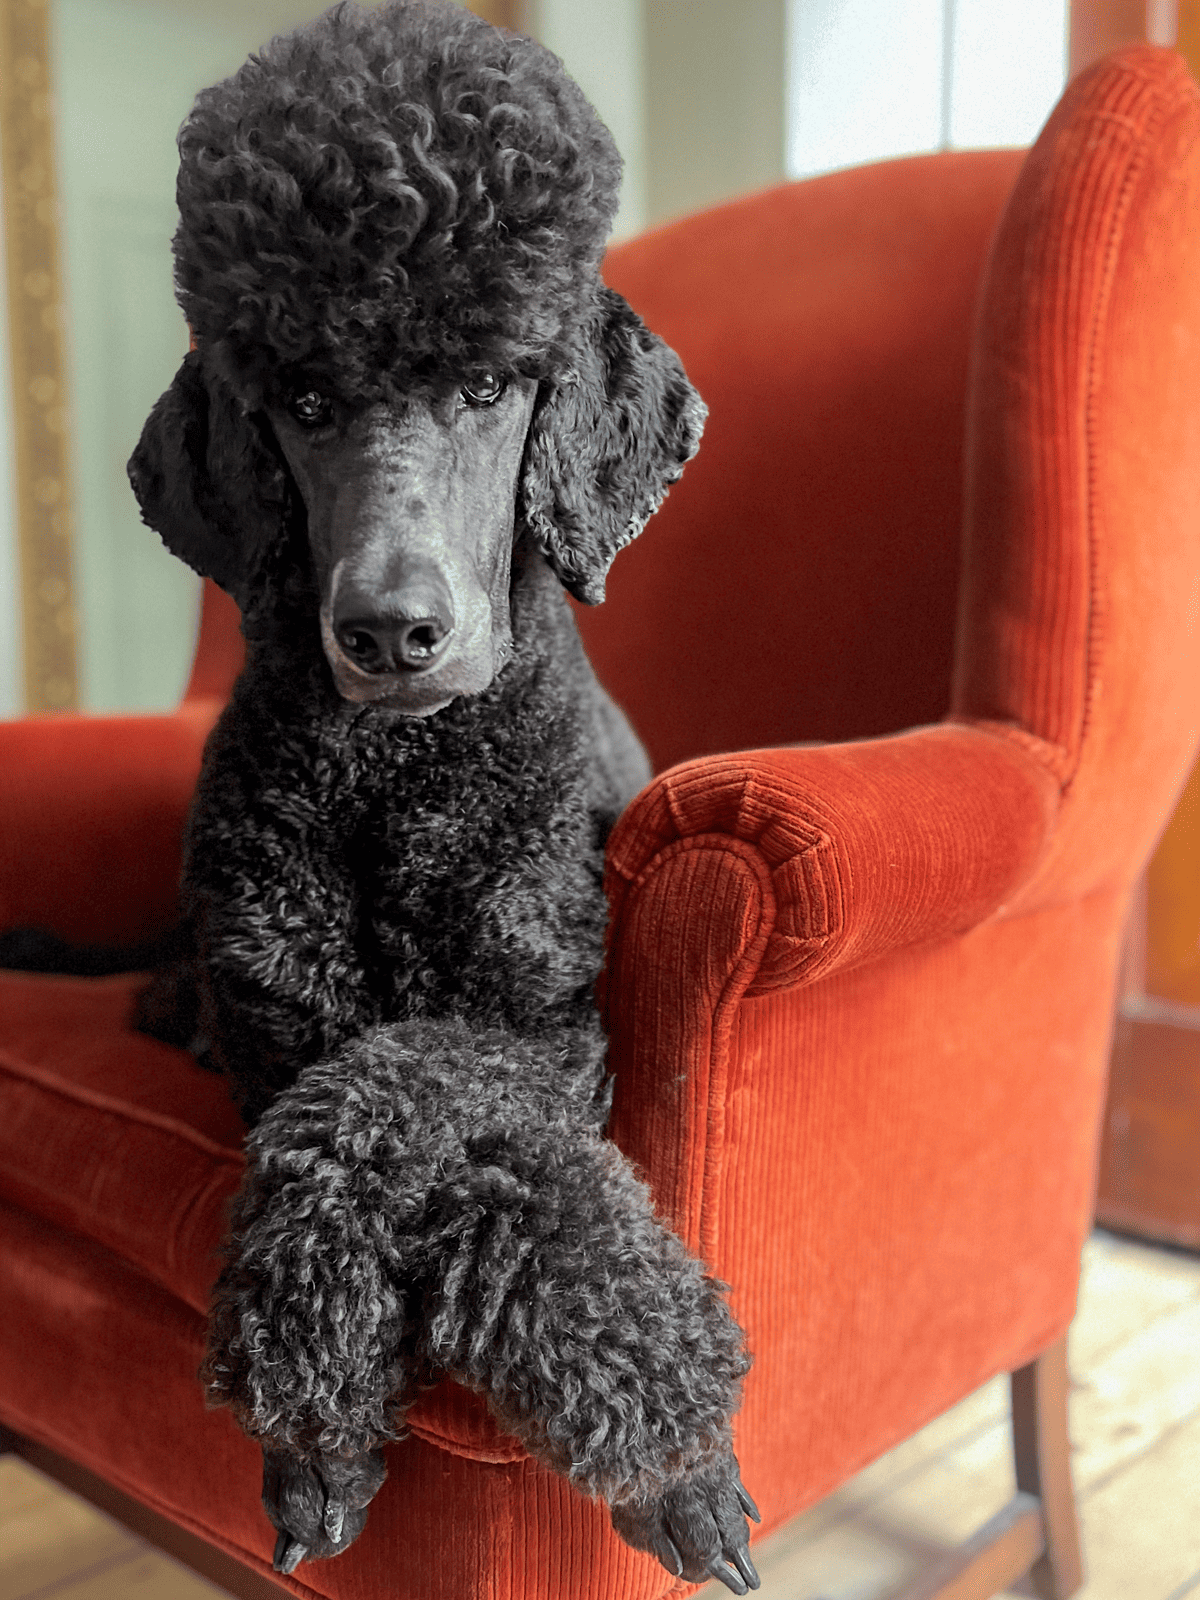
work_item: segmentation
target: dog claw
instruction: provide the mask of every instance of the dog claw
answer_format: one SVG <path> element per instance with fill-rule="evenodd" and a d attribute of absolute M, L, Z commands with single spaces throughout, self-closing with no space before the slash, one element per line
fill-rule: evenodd
<path fill-rule="evenodd" d="M 273 1564 L 275 1570 L 284 1574 L 291 1574 L 307 1554 L 307 1547 L 301 1542 L 295 1539 L 285 1531 L 281 1531 L 276 1542 Z"/>
<path fill-rule="evenodd" d="M 709 1569 L 710 1575 L 716 1577 L 736 1594 L 744 1595 L 750 1590 L 758 1590 L 761 1580 L 750 1557 L 748 1545 L 744 1545 L 730 1555 L 724 1554 Z"/>
<path fill-rule="evenodd" d="M 723 1558 L 713 1562 L 708 1569 L 707 1575 L 716 1578 L 736 1595 L 743 1596 L 749 1592 L 747 1585 L 736 1571 L 731 1568 Z"/>
<path fill-rule="evenodd" d="M 309 1562 L 335 1556 L 355 1541 L 365 1524 L 368 1505 L 387 1477 L 381 1450 L 342 1457 L 314 1455 L 306 1460 L 270 1445 L 264 1445 L 263 1505 L 278 1534 L 273 1565 L 278 1572 L 291 1573 L 301 1561 Z"/>
<path fill-rule="evenodd" d="M 698 1467 L 692 1474 L 656 1496 L 626 1500 L 610 1507 L 614 1529 L 633 1547 L 654 1555 L 673 1576 L 695 1584 L 714 1577 L 739 1597 L 760 1587 L 760 1578 L 750 1558 L 746 1512 L 758 1519 L 758 1510 L 740 1482 L 736 1460 L 728 1453 Z"/>
<path fill-rule="evenodd" d="M 748 1545 L 736 1550 L 730 1560 L 751 1590 L 757 1590 L 760 1586 L 761 1580 L 751 1559 Z"/>
<path fill-rule="evenodd" d="M 761 1522 L 761 1515 L 756 1505 L 739 1477 L 735 1481 L 735 1492 L 743 1512 L 751 1518 L 756 1524 Z"/>
<path fill-rule="evenodd" d="M 684 1570 L 682 1554 L 669 1535 L 663 1535 L 664 1542 L 671 1555 L 675 1565 L 675 1576 L 682 1577 Z"/>

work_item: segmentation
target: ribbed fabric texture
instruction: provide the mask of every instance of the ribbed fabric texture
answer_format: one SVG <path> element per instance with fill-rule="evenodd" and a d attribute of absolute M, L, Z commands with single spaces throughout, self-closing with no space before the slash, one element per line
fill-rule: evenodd
<path fill-rule="evenodd" d="M 29 1067 L 31 1083 L 54 1079 L 78 1092 L 81 1101 L 90 1094 L 128 1107 L 133 1115 L 145 1113 L 185 1124 L 209 1142 L 239 1154 L 245 1130 L 221 1078 L 198 1067 L 187 1053 L 167 1048 L 129 1028 L 137 993 L 146 980 L 135 973 L 90 980 L 0 971 L 0 1045 L 12 1069 Z"/>
<path fill-rule="evenodd" d="M 1195 290 L 1200 280 L 1200 94 L 1181 57 L 1144 47 L 1122 53 L 1073 83 L 1024 166 L 996 243 L 985 289 L 971 386 L 967 476 L 969 525 L 954 706 L 958 713 L 1010 723 L 1056 748 L 1065 790 L 1061 825 L 1024 904 L 1129 880 L 1129 863 L 1144 859 L 1185 776 L 1200 725 L 1194 688 L 1200 673 L 1200 567 L 1196 553 L 1200 479 L 1200 329 Z"/>
<path fill-rule="evenodd" d="M 230 1200 L 240 1182 L 244 1163 L 239 1152 L 224 1149 L 179 1121 L 85 1088 L 0 1052 L 0 1114 L 7 1143 L 23 1154 L 24 1160 L 6 1160 L 0 1172 L 0 1196 L 74 1233 L 113 1249 L 202 1315 L 206 1312 L 215 1265 L 211 1255 Z"/>
<path fill-rule="evenodd" d="M 648 531 L 614 567 L 608 605 L 581 618 L 595 660 L 665 769 L 616 826 L 608 858 L 613 921 L 603 992 L 617 1080 L 611 1133 L 648 1178 L 661 1211 L 726 1282 L 755 1357 L 735 1435 L 745 1477 L 770 1529 L 990 1377 L 1036 1355 L 1069 1323 L 1090 1212 L 1116 962 L 1128 894 L 1193 756 L 1200 724 L 1200 96 L 1174 55 L 1141 48 L 1104 63 L 1074 83 L 1033 152 L 924 157 L 781 188 L 675 224 L 612 252 L 607 273 L 680 353 L 713 410 L 705 447 Z M 259 1454 L 222 1413 L 206 1413 L 195 1377 L 223 1200 L 237 1180 L 239 1126 L 216 1079 L 127 1029 L 133 980 L 0 979 L 0 1415 L 266 1571 L 273 1538 L 258 1506 Z M 338 1561 L 302 1567 L 293 1590 L 334 1600 L 658 1600 L 679 1586 L 613 1536 L 606 1512 L 524 1457 L 475 1397 L 444 1383 L 420 1400 L 363 1537 Z M 233 615 L 213 599 L 188 706 L 178 718 L 40 720 L 0 727 L 0 923 L 36 920 L 78 937 L 137 938 L 169 917 L 184 808 L 205 730 L 239 658 Z"/>
<path fill-rule="evenodd" d="M 210 577 L 203 584 L 200 625 L 195 659 L 184 697 L 184 704 L 214 699 L 220 706 L 226 700 L 243 665 L 245 651 L 240 629 L 241 619 L 236 603 L 217 586 Z"/>
<path fill-rule="evenodd" d="M 974 304 L 994 222 L 1020 168 L 1020 152 L 951 153 L 866 167 L 783 187 L 666 226 L 609 252 L 604 274 L 678 352 L 711 411 L 700 451 L 647 529 L 611 568 L 606 605 L 577 611 L 585 642 L 602 678 L 632 717 L 658 769 L 697 755 L 806 740 L 842 740 L 882 734 L 940 718 L 949 708 L 959 574 L 967 381 Z"/>
<path fill-rule="evenodd" d="M 173 922 L 180 863 L 181 826 L 198 774 L 203 744 L 220 708 L 215 701 L 197 701 L 168 716 L 47 717 L 0 724 L 0 928 L 37 925 L 82 942 L 134 943 L 162 931 Z"/>
<path fill-rule="evenodd" d="M 757 995 L 897 947 L 967 929 L 998 908 L 1026 878 L 1050 838 L 1059 787 L 1045 767 L 1021 745 L 978 728 L 945 726 L 917 730 L 889 739 L 818 748 L 757 751 L 696 761 L 672 769 L 627 808 L 609 848 L 609 895 L 618 918 L 629 886 L 636 888 L 665 852 L 692 849 L 736 851 L 763 876 L 771 926 L 746 992 Z"/>

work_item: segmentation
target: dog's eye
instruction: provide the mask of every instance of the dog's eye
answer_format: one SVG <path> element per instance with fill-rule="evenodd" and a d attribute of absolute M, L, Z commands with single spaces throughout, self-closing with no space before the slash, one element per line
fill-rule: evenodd
<path fill-rule="evenodd" d="M 475 407 L 485 407 L 494 404 L 501 396 L 507 387 L 506 380 L 490 372 L 486 372 L 478 375 L 462 385 L 460 393 L 464 401 L 469 405 Z"/>
<path fill-rule="evenodd" d="M 327 424 L 332 418 L 333 407 L 330 399 L 316 390 L 307 390 L 291 394 L 286 402 L 286 409 L 292 418 L 306 428 L 315 428 Z"/>

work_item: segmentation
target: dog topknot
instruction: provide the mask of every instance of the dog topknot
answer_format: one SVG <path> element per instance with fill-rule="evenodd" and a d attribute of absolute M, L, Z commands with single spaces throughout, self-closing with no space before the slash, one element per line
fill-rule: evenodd
<path fill-rule="evenodd" d="M 462 8 L 435 0 L 395 0 L 376 9 L 343 3 L 302 29 L 276 38 L 232 77 L 200 94 L 179 136 L 179 226 L 174 241 L 177 293 L 195 337 L 251 406 L 290 381 L 319 379 L 358 402 L 390 397 L 406 388 L 487 370 L 540 378 L 572 369 L 580 327 L 590 319 L 599 289 L 598 266 L 616 208 L 621 162 L 610 135 L 554 55 L 526 37 L 497 30 Z"/>

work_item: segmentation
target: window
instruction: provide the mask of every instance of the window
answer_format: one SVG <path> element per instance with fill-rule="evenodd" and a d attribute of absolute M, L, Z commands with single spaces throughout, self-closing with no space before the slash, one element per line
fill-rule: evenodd
<path fill-rule="evenodd" d="M 851 0 L 789 0 L 787 163 L 790 177 L 804 177 L 843 166 L 943 148 L 1020 145 L 1032 142 L 1066 82 L 1067 0 Z"/>

